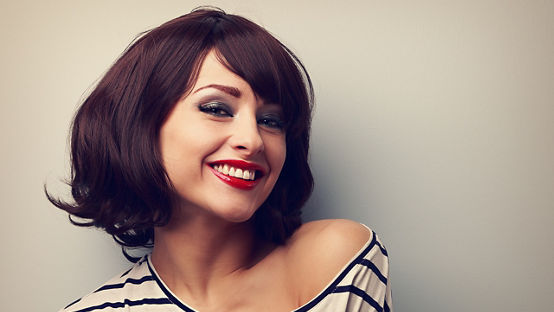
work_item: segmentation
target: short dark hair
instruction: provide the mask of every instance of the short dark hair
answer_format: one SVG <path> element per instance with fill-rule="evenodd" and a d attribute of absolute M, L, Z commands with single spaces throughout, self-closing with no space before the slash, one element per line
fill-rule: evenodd
<path fill-rule="evenodd" d="M 287 153 L 285 163 L 276 185 L 266 200 L 253 216 L 256 231 L 262 239 L 281 245 L 301 224 L 301 208 L 312 192 L 313 179 L 308 163 L 309 134 L 313 99 L 313 87 L 309 76 L 300 60 L 285 46 L 263 28 L 245 18 L 214 8 L 200 8 L 141 34 L 120 56 L 81 105 L 74 118 L 71 133 L 71 174 L 69 182 L 73 199 L 71 203 L 54 197 L 45 188 L 46 196 L 54 205 L 68 212 L 72 223 L 81 226 L 94 226 L 102 228 L 120 244 L 126 257 L 131 261 L 137 261 L 126 250 L 133 247 L 152 247 L 155 227 L 168 224 L 177 195 L 164 168 L 159 148 L 160 128 L 177 101 L 194 86 L 202 61 L 212 49 L 226 67 L 249 83 L 255 93 L 267 101 L 281 105 L 285 116 Z"/>

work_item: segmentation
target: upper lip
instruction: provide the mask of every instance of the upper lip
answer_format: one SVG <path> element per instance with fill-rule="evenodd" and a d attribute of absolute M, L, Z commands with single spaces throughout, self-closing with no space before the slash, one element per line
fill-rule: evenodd
<path fill-rule="evenodd" d="M 258 171 L 261 175 L 258 176 L 260 177 L 264 175 L 265 175 L 266 170 L 261 166 L 255 163 L 253 163 L 241 160 L 233 159 L 229 159 L 225 160 L 219 160 L 208 163 L 211 167 L 212 166 L 223 164 L 226 164 L 233 167 L 242 169 L 243 170 L 254 170 Z"/>

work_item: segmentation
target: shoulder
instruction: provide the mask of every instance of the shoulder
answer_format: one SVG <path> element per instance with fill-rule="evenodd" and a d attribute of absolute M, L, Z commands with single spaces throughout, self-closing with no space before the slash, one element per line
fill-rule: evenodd
<path fill-rule="evenodd" d="M 289 265 L 289 274 L 298 290 L 300 298 L 304 298 L 303 302 L 315 296 L 337 276 L 355 257 L 372 238 L 372 231 L 364 225 L 353 221 L 341 219 L 315 221 L 303 224 L 293 235 L 287 244 L 287 261 Z"/>
<path fill-rule="evenodd" d="M 332 250 L 337 253 L 334 256 L 339 257 L 344 256 L 350 258 L 371 238 L 371 230 L 362 224 L 350 220 L 342 219 L 328 219 L 309 222 L 304 224 L 294 233 L 289 242 L 289 248 L 292 254 L 297 255 L 305 255 L 306 251 L 317 252 L 321 249 L 325 249 L 327 253 Z"/>

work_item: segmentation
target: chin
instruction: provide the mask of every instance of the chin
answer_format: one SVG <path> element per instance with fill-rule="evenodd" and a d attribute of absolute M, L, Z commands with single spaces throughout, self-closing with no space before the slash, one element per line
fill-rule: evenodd
<path fill-rule="evenodd" d="M 245 222 L 251 219 L 254 214 L 256 210 L 254 209 L 243 209 L 245 208 L 229 209 L 228 207 L 224 210 L 222 210 L 215 212 L 220 218 L 229 222 L 236 223 L 240 223 Z"/>
<path fill-rule="evenodd" d="M 251 213 L 237 213 L 227 214 L 221 217 L 226 220 L 233 223 L 240 223 L 245 222 L 251 219 L 254 213 L 253 212 Z"/>

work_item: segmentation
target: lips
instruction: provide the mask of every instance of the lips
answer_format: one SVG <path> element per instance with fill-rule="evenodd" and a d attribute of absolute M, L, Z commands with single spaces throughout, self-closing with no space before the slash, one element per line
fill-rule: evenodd
<path fill-rule="evenodd" d="M 258 183 L 263 175 L 265 175 L 265 170 L 259 165 L 240 160 L 220 160 L 208 164 L 213 173 L 224 182 L 229 185 L 236 188 L 247 190 L 254 188 Z"/>

